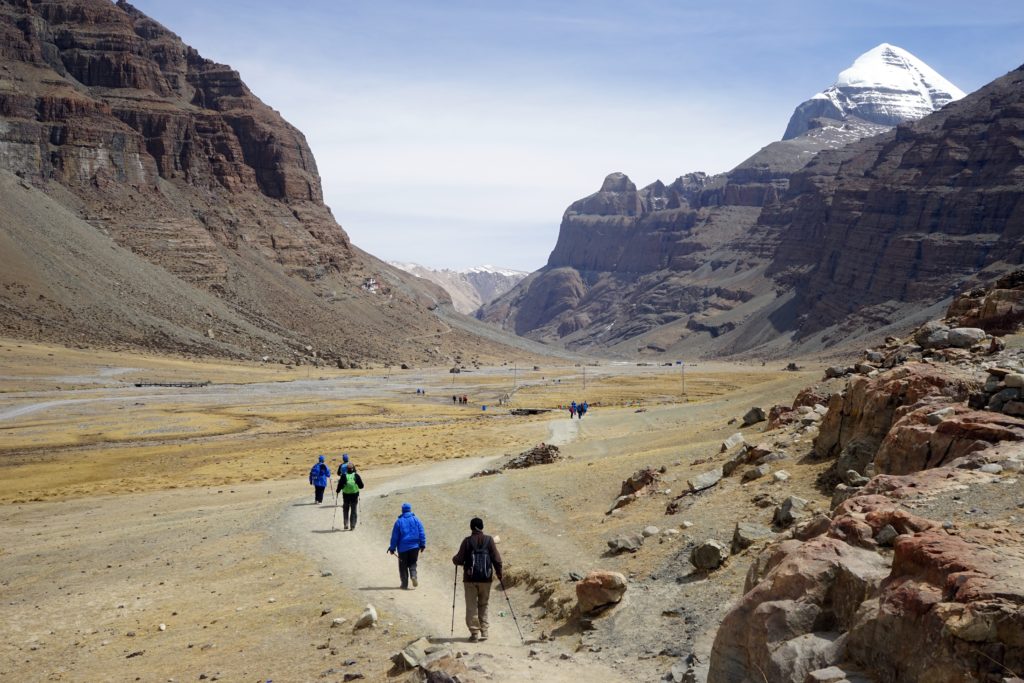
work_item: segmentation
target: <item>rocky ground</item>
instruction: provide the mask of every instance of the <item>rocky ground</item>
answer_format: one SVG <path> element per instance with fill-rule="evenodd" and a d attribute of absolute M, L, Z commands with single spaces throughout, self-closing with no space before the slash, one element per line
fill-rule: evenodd
<path fill-rule="evenodd" d="M 605 515 L 626 476 L 643 465 L 666 468 L 664 489 L 682 487 L 692 454 L 699 460 L 735 429 L 726 423 L 756 400 L 767 404 L 790 393 L 809 376 L 774 368 L 715 366 L 688 368 L 683 402 L 679 369 L 630 364 L 593 366 L 584 366 L 517 371 L 515 392 L 506 367 L 454 377 L 443 369 L 392 374 L 339 371 L 321 378 L 294 378 L 301 371 L 74 350 L 9 341 L 3 344 L 4 489 L 0 544 L 10 636 L 3 639 L 0 672 L 18 671 L 23 680 L 125 678 L 320 680 L 361 673 L 371 680 L 407 675 L 394 669 L 390 656 L 421 635 L 453 648 L 478 677 L 517 681 L 527 674 L 554 681 L 586 675 L 595 680 L 661 676 L 675 656 L 638 651 L 622 636 L 645 622 L 644 634 L 660 632 L 683 617 L 645 618 L 660 590 L 673 591 L 662 566 L 688 574 L 682 538 L 654 536 L 637 554 L 611 555 L 606 541 L 654 522 L 666 529 L 683 523 L 683 515 L 663 516 L 672 493 L 652 494 L 614 515 Z M 473 514 L 483 514 L 507 554 L 510 595 L 529 644 L 523 646 L 506 616 L 495 616 L 496 636 L 486 650 L 444 642 L 451 620 L 449 557 Z M 308 506 L 305 472 L 314 453 L 323 448 L 333 458 L 349 447 L 368 484 L 360 530 L 351 535 L 331 534 L 327 508 Z M 396 505 L 408 498 L 427 522 L 432 545 L 424 559 L 423 597 L 407 599 L 385 589 L 398 580 L 383 550 Z M 576 576 L 604 568 L 633 574 L 625 603 L 594 629 L 571 617 Z M 560 444 L 560 461 L 475 479 L 469 476 L 541 443 Z M 513 419 L 514 406 L 553 408 L 586 397 L 594 408 L 581 422 L 560 411 Z M 213 381 L 199 390 L 134 386 L 134 381 L 183 378 Z M 350 628 L 369 600 L 378 608 L 378 627 L 356 633 Z M 449 391 L 470 394 L 473 406 L 452 406 Z M 476 457 L 432 465 L 459 452 Z M 343 543 L 354 543 L 365 555 L 349 553 Z M 495 406 L 508 393 L 508 406 Z"/>
<path fill-rule="evenodd" d="M 166 412 L 241 414 L 247 405 L 268 420 L 260 394 L 277 407 L 269 422 L 228 433 L 187 434 L 198 422 L 170 423 L 156 451 L 132 441 L 9 451 L 4 461 L 6 496 L 37 494 L 1 508 L 0 563 L 13 636 L 4 640 L 0 672 L 18 671 L 29 679 L 101 677 L 341 680 L 359 674 L 374 680 L 495 680 L 854 681 L 1009 681 L 1021 671 L 1020 614 L 1024 540 L 1019 532 L 1024 424 L 1016 415 L 1024 372 L 1024 338 L 961 327 L 962 319 L 1008 297 L 982 295 L 960 317 L 927 325 L 910 338 L 889 340 L 845 366 L 797 368 L 726 365 L 672 368 L 626 364 L 538 369 L 509 381 L 504 367 L 457 379 L 476 398 L 501 399 L 470 416 L 451 403 L 451 375 L 438 369 L 403 381 L 344 376 L 322 380 L 243 384 L 185 400 L 178 391 Z M 370 433 L 381 440 L 355 454 L 366 484 L 357 531 L 339 531 L 333 507 L 311 505 L 302 462 L 260 463 L 273 447 L 248 460 L 240 451 L 290 439 L 310 454 L 321 444 L 330 454 Z M 509 605 L 499 591 L 492 598 L 493 639 L 481 645 L 466 642 L 459 597 L 452 635 L 453 553 L 472 516 L 482 516 L 505 556 Z M 45 421 L 56 400 L 45 391 L 54 373 L 22 373 L 0 410 L 8 435 L 52 434 L 94 418 L 78 413 Z M 409 501 L 428 529 L 418 591 L 398 592 L 394 560 L 385 554 L 388 532 L 401 503 Z M 115 411 L 133 392 L 79 366 L 60 375 L 106 393 L 78 404 Z M 70 499 L 32 477 L 48 462 L 47 476 L 68 468 L 87 481 Z M 122 450 L 141 461 L 138 470 L 112 474 L 106 469 Z M 327 418 L 318 403 L 336 401 L 331 411 L 372 407 L 342 423 Z M 593 409 L 580 421 L 558 407 L 587 398 Z M 448 458 L 441 438 L 463 443 L 464 458 Z M 156 372 L 156 361 L 135 358 L 128 366 Z M 106 495 L 126 480 L 141 492 Z M 552 409 L 536 415 L 512 416 L 512 408 Z M 166 464 L 173 453 L 182 477 Z M 224 378 L 241 369 L 221 365 Z"/>

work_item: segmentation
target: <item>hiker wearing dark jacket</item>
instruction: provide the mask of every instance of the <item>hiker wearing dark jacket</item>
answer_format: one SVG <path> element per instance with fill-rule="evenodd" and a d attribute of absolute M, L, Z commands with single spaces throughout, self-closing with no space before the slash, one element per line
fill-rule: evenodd
<path fill-rule="evenodd" d="M 466 624 L 471 633 L 470 640 L 475 642 L 488 639 L 488 604 L 493 574 L 502 579 L 502 560 L 493 538 L 483 533 L 484 522 L 479 518 L 473 518 L 470 523 L 471 535 L 464 538 L 456 555 L 452 557 L 453 564 L 464 566 L 463 579 L 466 609 Z"/>
<path fill-rule="evenodd" d="M 317 463 L 311 469 L 309 476 L 310 485 L 314 486 L 315 494 L 315 504 L 321 504 L 323 500 L 323 494 L 325 489 L 329 483 L 331 475 L 330 469 L 324 462 L 325 458 L 324 455 L 320 455 Z"/>
<path fill-rule="evenodd" d="M 402 513 L 396 520 L 393 527 L 390 544 L 387 553 L 392 554 L 398 553 L 401 589 L 409 589 L 409 583 L 410 577 L 414 588 L 418 586 L 417 563 L 419 553 L 425 550 L 426 544 L 425 530 L 420 520 L 412 513 L 410 503 L 402 503 Z"/>
<path fill-rule="evenodd" d="M 339 478 L 343 478 L 349 466 L 349 457 L 348 453 L 343 453 L 342 462 L 339 466 L 337 472 Z M 339 480 L 338 488 L 336 492 L 340 492 L 342 486 L 342 482 L 343 481 Z"/>
<path fill-rule="evenodd" d="M 359 491 L 365 486 L 354 464 L 348 463 L 346 472 L 341 475 L 338 486 L 338 490 L 341 494 L 343 499 L 343 518 L 344 528 L 354 530 L 357 522 L 357 509 L 359 498 Z"/>

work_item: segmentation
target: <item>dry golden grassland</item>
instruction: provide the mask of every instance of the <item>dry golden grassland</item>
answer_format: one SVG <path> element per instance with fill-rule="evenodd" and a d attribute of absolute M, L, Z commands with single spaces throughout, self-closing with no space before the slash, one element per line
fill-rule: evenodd
<path fill-rule="evenodd" d="M 321 370 L 312 382 L 280 366 L 249 366 L 239 363 L 196 361 L 8 342 L 0 344 L 0 412 L 47 403 L 47 407 L 0 420 L 0 503 L 197 486 L 217 486 L 244 481 L 305 477 L 317 454 L 324 453 L 333 464 L 344 451 L 363 467 L 517 452 L 549 437 L 549 416 L 519 417 L 509 415 L 509 407 L 552 408 L 585 399 L 598 410 L 610 407 L 696 402 L 776 377 L 777 373 L 687 367 L 684 399 L 680 367 L 588 366 L 585 391 L 583 366 L 523 371 L 506 366 L 452 376 L 442 369 L 407 372 Z M 184 379 L 211 381 L 204 389 L 138 389 L 134 381 L 172 381 Z M 451 395 L 469 395 L 470 405 L 453 405 Z M 508 406 L 496 405 L 505 394 L 512 396 Z"/>

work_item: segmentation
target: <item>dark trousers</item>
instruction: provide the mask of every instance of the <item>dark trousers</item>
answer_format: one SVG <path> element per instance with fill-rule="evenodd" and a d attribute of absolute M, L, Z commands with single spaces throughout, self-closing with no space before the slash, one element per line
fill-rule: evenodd
<path fill-rule="evenodd" d="M 417 576 L 417 563 L 419 552 L 418 547 L 411 550 L 398 552 L 399 560 L 399 568 L 401 584 L 402 589 L 407 588 L 410 577 L 416 580 Z"/>
<path fill-rule="evenodd" d="M 323 499 L 324 492 L 326 487 L 324 486 L 315 486 L 315 499 L 316 503 L 322 503 Z"/>
<path fill-rule="evenodd" d="M 354 529 L 357 522 L 357 508 L 359 500 L 359 493 L 342 493 L 343 503 L 343 523 L 346 528 Z"/>

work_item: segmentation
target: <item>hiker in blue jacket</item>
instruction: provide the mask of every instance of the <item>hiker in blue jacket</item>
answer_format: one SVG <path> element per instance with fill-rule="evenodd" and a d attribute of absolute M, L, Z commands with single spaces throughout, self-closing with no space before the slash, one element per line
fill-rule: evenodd
<path fill-rule="evenodd" d="M 422 523 L 411 510 L 411 505 L 407 503 L 402 503 L 402 513 L 396 520 L 393 527 L 390 544 L 387 553 L 392 554 L 398 553 L 401 589 L 409 589 L 409 579 L 411 578 L 413 588 L 418 587 L 417 562 L 419 553 L 425 551 L 426 541 L 425 531 Z"/>
<path fill-rule="evenodd" d="M 339 478 L 336 493 L 340 494 L 345 482 L 345 476 L 349 468 L 349 457 L 348 453 L 343 453 L 342 459 L 343 461 L 339 466 L 337 472 Z"/>
<path fill-rule="evenodd" d="M 309 482 L 314 487 L 316 504 L 322 504 L 324 491 L 330 481 L 331 473 L 329 467 L 324 463 L 325 459 L 324 455 L 319 455 L 318 462 L 311 468 L 309 476 Z"/>

